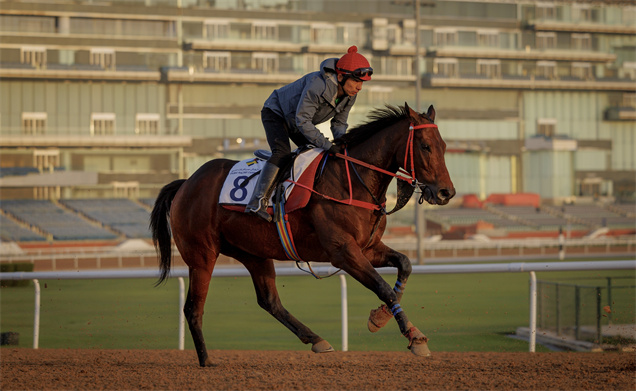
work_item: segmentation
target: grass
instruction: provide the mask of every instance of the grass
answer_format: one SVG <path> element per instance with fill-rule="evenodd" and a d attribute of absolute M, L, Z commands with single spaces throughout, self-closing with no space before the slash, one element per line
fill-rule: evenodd
<path fill-rule="evenodd" d="M 175 279 L 155 289 L 151 279 L 121 280 L 42 280 L 40 348 L 163 349 L 175 349 L 178 345 L 178 284 Z M 431 351 L 472 351 L 525 352 L 529 348 L 527 342 L 509 338 L 519 326 L 528 326 L 528 275 L 524 273 L 414 275 L 410 278 L 402 304 L 411 321 L 429 336 Z M 204 316 L 204 331 L 209 349 L 309 350 L 295 336 L 257 305 L 251 280 L 247 278 L 213 278 Z M 290 312 L 339 350 L 342 345 L 340 326 L 340 283 L 338 278 L 317 280 L 307 277 L 278 277 L 277 283 L 282 302 Z M 366 327 L 369 311 L 381 304 L 374 295 L 348 276 L 349 324 L 349 351 L 398 351 L 406 349 L 407 342 L 393 321 L 374 335 Z M 20 333 L 20 347 L 32 347 L 34 296 L 32 286 L 0 289 L 0 330 Z M 538 273 L 538 277 L 551 279 L 581 277 L 625 276 L 634 279 L 634 271 Z M 193 349 L 191 337 L 186 329 L 186 349 Z M 396 277 L 387 275 L 387 280 L 392 285 Z M 538 346 L 536 351 L 548 351 Z"/>

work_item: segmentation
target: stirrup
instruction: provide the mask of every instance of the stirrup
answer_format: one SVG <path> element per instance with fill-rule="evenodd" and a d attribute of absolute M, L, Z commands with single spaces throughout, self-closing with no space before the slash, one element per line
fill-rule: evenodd
<path fill-rule="evenodd" d="M 267 211 L 267 205 L 266 201 L 262 198 L 258 200 L 258 207 L 256 208 L 250 205 L 249 204 L 246 208 L 246 212 L 252 214 L 254 214 L 268 222 L 272 222 L 272 218 L 271 216 Z"/>

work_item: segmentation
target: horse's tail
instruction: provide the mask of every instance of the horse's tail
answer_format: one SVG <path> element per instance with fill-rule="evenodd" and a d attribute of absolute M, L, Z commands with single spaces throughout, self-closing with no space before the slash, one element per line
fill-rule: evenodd
<path fill-rule="evenodd" d="M 171 238 L 171 233 L 168 219 L 171 204 L 177 192 L 186 179 L 180 179 L 172 182 L 163 187 L 158 195 L 153 209 L 150 216 L 150 227 L 152 234 L 153 243 L 160 257 L 160 277 L 156 284 L 157 286 L 167 279 L 171 266 L 171 255 L 172 251 Z"/>

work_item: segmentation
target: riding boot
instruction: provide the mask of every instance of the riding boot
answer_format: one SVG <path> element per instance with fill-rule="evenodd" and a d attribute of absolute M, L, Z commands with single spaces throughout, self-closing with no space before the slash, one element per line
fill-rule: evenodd
<path fill-rule="evenodd" d="M 254 192 L 245 210 L 245 213 L 254 213 L 268 222 L 272 220 L 271 216 L 267 211 L 268 202 L 271 189 L 279 169 L 276 165 L 266 162 L 264 167 L 261 172 L 255 187 Z"/>

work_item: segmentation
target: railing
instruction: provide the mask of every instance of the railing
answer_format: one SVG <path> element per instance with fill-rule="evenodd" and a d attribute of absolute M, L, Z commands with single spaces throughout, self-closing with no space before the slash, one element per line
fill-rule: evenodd
<path fill-rule="evenodd" d="M 448 240 L 436 242 L 425 242 L 425 256 L 427 262 L 438 263 L 449 261 L 456 262 L 458 258 L 466 259 L 477 257 L 487 257 L 490 261 L 499 257 L 506 258 L 513 256 L 517 259 L 529 259 L 554 258 L 559 250 L 563 251 L 564 258 L 597 257 L 603 254 L 623 254 L 630 257 L 636 250 L 636 238 L 601 238 L 594 239 L 540 239 L 502 240 L 482 242 L 474 240 Z M 16 263 L 27 262 L 33 263 L 43 261 L 51 262 L 51 270 L 58 270 L 56 261 L 73 259 L 73 266 L 76 270 L 83 268 L 78 263 L 82 260 L 95 260 L 90 268 L 99 268 L 100 260 L 111 259 L 116 259 L 119 268 L 122 259 L 139 258 L 139 263 L 134 267 L 156 267 L 156 253 L 153 248 L 146 251 L 120 251 L 113 248 L 93 247 L 81 248 L 47 248 L 39 250 L 31 249 L 28 253 L 14 254 L 5 254 L 0 256 L 0 262 Z M 405 238 L 385 238 L 384 242 L 395 250 L 405 253 L 417 251 L 417 243 L 414 237 Z M 172 256 L 180 256 L 175 248 Z"/>
<path fill-rule="evenodd" d="M 501 263 L 458 265 L 413 265 L 413 274 L 445 274 L 468 273 L 507 273 L 528 272 L 530 276 L 529 351 L 534 353 L 536 344 L 537 298 L 537 283 L 535 271 L 560 271 L 611 270 L 636 270 L 636 260 L 620 261 L 599 261 L 573 262 Z M 35 288 L 35 299 L 33 349 L 37 349 L 39 345 L 40 311 L 40 290 L 39 279 L 103 279 L 158 278 L 160 273 L 156 270 L 127 270 L 54 272 L 24 272 L 0 273 L 0 280 L 33 280 Z M 188 270 L 184 268 L 172 269 L 171 277 L 179 279 L 179 349 L 184 350 L 185 326 L 185 318 L 181 310 L 185 303 L 185 284 L 183 278 L 188 276 Z M 341 283 L 342 345 L 342 351 L 348 351 L 348 312 L 347 289 L 345 273 L 338 272 Z M 214 273 L 214 277 L 249 277 L 249 272 L 243 268 L 217 268 Z M 303 271 L 290 267 L 276 268 L 276 274 L 280 276 L 293 276 L 306 275 Z M 336 272 L 334 267 L 314 267 L 314 271 L 320 275 L 330 274 Z M 384 274 L 395 273 L 390 269 L 378 269 L 379 273 Z"/>

